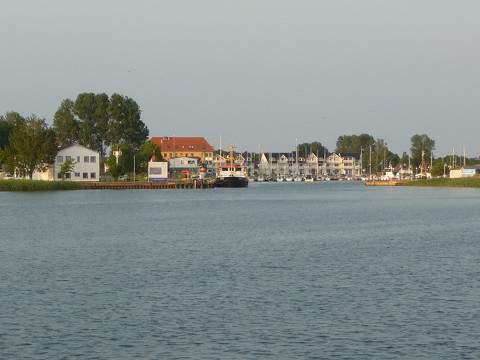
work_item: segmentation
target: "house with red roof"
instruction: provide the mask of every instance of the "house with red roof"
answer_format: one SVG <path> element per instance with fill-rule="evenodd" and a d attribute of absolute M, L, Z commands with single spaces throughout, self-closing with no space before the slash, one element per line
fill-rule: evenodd
<path fill-rule="evenodd" d="M 166 161 L 174 158 L 184 157 L 197 158 L 202 162 L 207 161 L 212 161 L 213 157 L 214 149 L 204 137 L 176 137 L 164 136 L 162 137 L 153 137 L 149 140 L 159 147 L 163 157 Z"/>

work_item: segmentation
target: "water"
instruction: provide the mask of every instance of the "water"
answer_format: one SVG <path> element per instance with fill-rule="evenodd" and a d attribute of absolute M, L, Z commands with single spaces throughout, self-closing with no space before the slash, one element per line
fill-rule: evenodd
<path fill-rule="evenodd" d="M 480 191 L 463 189 L 367 188 L 359 184 L 338 183 L 280 184 L 253 184 L 247 189 L 132 191 L 91 191 L 36 193 L 0 193 L 0 359 L 315 359 L 471 359 L 480 357 L 480 226 Z"/>

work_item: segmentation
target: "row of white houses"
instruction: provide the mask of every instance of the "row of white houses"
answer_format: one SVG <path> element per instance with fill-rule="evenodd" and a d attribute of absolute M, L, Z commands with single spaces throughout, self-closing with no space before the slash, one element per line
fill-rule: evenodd
<path fill-rule="evenodd" d="M 278 153 L 273 154 L 269 153 L 263 153 L 258 164 L 257 175 L 274 177 L 283 176 L 290 176 L 301 175 L 306 176 L 310 175 L 314 177 L 320 176 L 343 177 L 361 177 L 361 161 L 354 156 L 349 154 L 343 154 L 332 153 L 325 157 L 320 157 L 311 152 L 306 158 L 300 157 L 296 160 L 294 155 Z"/>

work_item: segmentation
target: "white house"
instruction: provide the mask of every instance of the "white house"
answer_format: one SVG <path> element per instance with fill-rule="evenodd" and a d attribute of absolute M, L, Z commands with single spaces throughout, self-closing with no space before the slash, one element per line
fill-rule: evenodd
<path fill-rule="evenodd" d="M 60 173 L 62 165 L 68 160 L 73 160 L 74 168 L 72 172 L 65 174 L 65 180 L 78 181 L 99 181 L 100 173 L 100 154 L 95 151 L 78 144 L 76 144 L 60 150 L 57 154 L 54 165 L 54 180 L 62 180 Z"/>

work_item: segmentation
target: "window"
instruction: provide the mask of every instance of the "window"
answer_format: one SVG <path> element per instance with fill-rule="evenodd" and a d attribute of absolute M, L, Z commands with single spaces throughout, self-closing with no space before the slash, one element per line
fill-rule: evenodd
<path fill-rule="evenodd" d="M 96 163 L 96 157 L 95 156 L 91 156 L 90 159 L 90 163 Z"/>
<path fill-rule="evenodd" d="M 83 174 L 83 179 L 88 179 L 88 174 L 89 173 L 85 172 Z"/>
<path fill-rule="evenodd" d="M 59 172 L 57 175 L 58 180 L 59 179 L 61 179 L 61 175 Z"/>
<path fill-rule="evenodd" d="M 79 172 L 75 172 L 75 177 L 80 177 L 80 173 Z"/>
<path fill-rule="evenodd" d="M 89 161 L 90 157 L 88 156 L 84 156 L 84 161 L 85 163 L 89 163 Z"/>
<path fill-rule="evenodd" d="M 57 156 L 57 163 L 63 163 L 63 156 Z"/>
<path fill-rule="evenodd" d="M 70 173 L 66 173 L 65 176 L 66 179 L 70 179 L 71 178 L 71 174 Z"/>
<path fill-rule="evenodd" d="M 93 172 L 91 173 L 90 174 L 90 178 L 92 179 L 96 179 L 96 174 L 97 173 Z"/>
<path fill-rule="evenodd" d="M 66 161 L 71 161 L 71 159 L 72 161 L 71 156 L 66 156 L 65 159 L 66 157 Z"/>
<path fill-rule="evenodd" d="M 77 163 L 81 163 L 80 162 L 81 157 L 79 156 L 77 156 Z"/>

